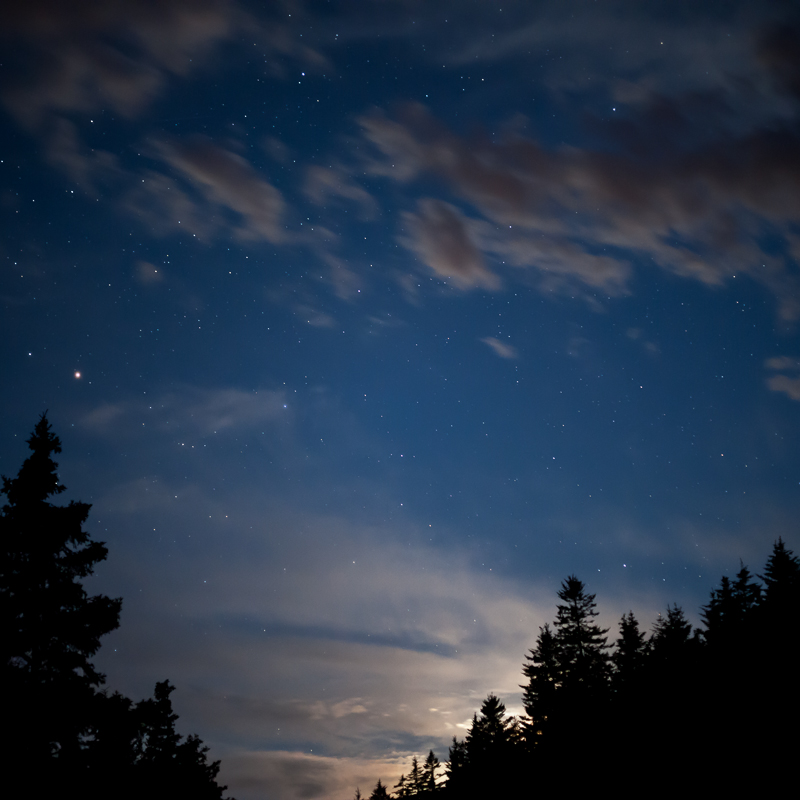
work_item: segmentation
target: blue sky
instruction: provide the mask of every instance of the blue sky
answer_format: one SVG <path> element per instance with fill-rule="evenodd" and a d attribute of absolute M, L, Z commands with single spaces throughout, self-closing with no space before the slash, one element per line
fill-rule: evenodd
<path fill-rule="evenodd" d="M 221 777 L 239 799 L 346 798 L 382 779 L 391 785 L 413 756 L 433 748 L 441 759 L 490 691 L 519 714 L 523 657 L 554 612 L 559 582 L 573 572 L 586 583 L 609 627 L 631 608 L 648 628 L 669 602 L 681 603 L 696 625 L 710 589 L 744 562 L 758 572 L 778 535 L 797 550 L 800 194 L 798 19 L 786 4 L 393 2 L 248 4 L 208 3 L 30 3 L 15 11 L 3 35 L 0 277 L 3 381 L 0 470 L 13 476 L 25 456 L 25 439 L 45 409 L 64 446 L 60 473 L 71 497 L 93 503 L 88 529 L 110 547 L 91 588 L 124 599 L 121 628 L 107 638 L 96 660 L 111 686 L 139 699 L 169 677 L 183 733 L 197 732 L 223 762 Z"/>

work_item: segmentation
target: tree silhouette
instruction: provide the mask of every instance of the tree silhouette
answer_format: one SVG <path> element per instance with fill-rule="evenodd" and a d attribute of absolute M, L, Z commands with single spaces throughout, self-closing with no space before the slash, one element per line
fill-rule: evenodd
<path fill-rule="evenodd" d="M 538 793 L 594 794 L 610 763 L 623 764 L 617 783 L 626 794 L 653 783 L 653 752 L 671 753 L 677 768 L 658 771 L 659 792 L 674 793 L 696 785 L 736 797 L 750 789 L 771 795 L 780 793 L 791 779 L 797 744 L 790 725 L 800 714 L 800 695 L 794 691 L 796 655 L 800 648 L 800 561 L 779 538 L 764 569 L 764 591 L 743 564 L 733 581 L 724 577 L 701 612 L 707 627 L 705 635 L 694 629 L 679 605 L 673 603 L 653 626 L 653 635 L 647 641 L 632 611 L 622 616 L 610 674 L 605 631 L 595 624 L 595 599 L 573 575 L 562 583 L 556 622 L 540 627 L 536 647 L 526 656 L 523 701 L 527 717 L 524 741 L 515 720 L 507 718 L 505 707 L 496 696 L 490 694 L 474 717 L 465 741 L 453 739 L 440 796 L 463 799 L 516 796 L 533 775 Z M 436 762 L 432 751 L 422 768 L 424 796 L 430 796 L 429 765 Z M 420 796 L 416 780 L 401 779 L 402 796 Z M 692 759 L 695 771 L 690 780 L 680 765 Z"/>
<path fill-rule="evenodd" d="M 136 704 L 121 695 L 97 691 L 105 678 L 91 663 L 102 636 L 118 627 L 121 599 L 87 595 L 80 581 L 92 574 L 95 565 L 106 558 L 107 548 L 83 530 L 91 506 L 76 501 L 60 507 L 50 499 L 66 490 L 59 481 L 53 455 L 61 452 L 60 442 L 43 414 L 27 443 L 32 452 L 14 479 L 3 478 L 2 492 L 8 500 L 0 511 L 0 664 L 3 698 L 3 732 L 0 746 L 7 763 L 4 788 L 9 797 L 53 797 L 74 792 L 88 800 L 190 797 L 194 800 L 220 800 L 224 788 L 215 784 L 220 762 L 207 762 L 207 749 L 196 735 L 184 738 L 175 732 L 169 682 L 157 683 L 154 698 Z"/>
<path fill-rule="evenodd" d="M 561 685 L 562 679 L 558 643 L 548 623 L 539 629 L 536 646 L 525 658 L 529 663 L 523 665 L 523 673 L 529 682 L 523 686 L 523 704 L 527 717 L 525 724 L 525 735 L 530 745 L 535 744 L 536 738 L 542 735 L 548 720 L 554 712 L 556 700 L 556 693 Z"/>
<path fill-rule="evenodd" d="M 612 661 L 614 668 L 614 685 L 617 690 L 634 682 L 640 675 L 648 653 L 648 645 L 644 633 L 640 631 L 638 623 L 632 611 L 629 611 L 627 615 L 623 615 L 620 621 L 620 635 L 616 643 L 616 647 L 612 657 Z"/>
<path fill-rule="evenodd" d="M 434 793 L 437 789 L 437 772 L 441 766 L 439 761 L 432 750 L 430 750 L 422 769 L 422 773 L 423 777 L 422 781 L 423 789 L 430 793 Z"/>
<path fill-rule="evenodd" d="M 764 574 L 760 576 L 765 584 L 763 601 L 765 606 L 770 608 L 772 614 L 781 618 L 793 616 L 798 609 L 800 602 L 800 559 L 787 549 L 779 536 L 765 567 Z"/>
<path fill-rule="evenodd" d="M 595 610 L 595 595 L 586 593 L 584 584 L 573 574 L 564 581 L 558 595 L 563 602 L 557 606 L 557 617 L 554 624 L 560 667 L 564 684 L 573 689 L 594 690 L 603 684 L 608 675 L 607 629 L 602 629 L 592 620 L 599 615 Z"/>
<path fill-rule="evenodd" d="M 53 455 L 61 452 L 61 445 L 43 414 L 27 442 L 31 452 L 14 479 L 3 477 L 2 493 L 8 499 L 0 512 L 0 621 L 3 633 L 0 645 L 4 708 L 3 751 L 17 768 L 17 776 L 29 772 L 28 786 L 46 791 L 48 782 L 67 781 L 80 760 L 82 737 L 87 729 L 95 688 L 105 679 L 90 662 L 100 645 L 100 637 L 118 627 L 121 600 L 99 595 L 89 598 L 80 581 L 91 574 L 95 565 L 106 558 L 105 544 L 93 541 L 83 527 L 91 506 L 77 501 L 61 507 L 50 500 L 66 490 L 59 481 Z"/>
<path fill-rule="evenodd" d="M 385 787 L 379 779 L 373 791 L 370 796 L 369 800 L 389 800 L 390 796 Z"/>
<path fill-rule="evenodd" d="M 89 660 L 99 648 L 102 636 L 118 627 L 121 600 L 99 595 L 89 598 L 79 580 L 92 574 L 95 565 L 106 558 L 107 550 L 103 543 L 93 541 L 83 527 L 92 506 L 79 502 L 57 507 L 49 499 L 64 492 L 66 487 L 59 483 L 52 455 L 61 452 L 61 445 L 43 414 L 27 442 L 32 454 L 23 464 L 15 479 L 3 478 L 2 492 L 8 500 L 0 515 L 0 613 L 4 632 L 1 645 L 3 666 L 14 668 L 33 683 L 69 680 L 93 686 L 102 683 L 104 676 L 97 672 Z"/>

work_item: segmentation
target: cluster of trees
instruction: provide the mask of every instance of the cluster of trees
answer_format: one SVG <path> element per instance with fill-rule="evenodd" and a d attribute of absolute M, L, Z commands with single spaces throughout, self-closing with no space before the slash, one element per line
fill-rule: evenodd
<path fill-rule="evenodd" d="M 610 645 L 607 630 L 598 626 L 595 598 L 575 575 L 562 582 L 555 622 L 543 626 L 522 667 L 524 716 L 513 718 L 495 695 L 488 695 L 463 741 L 454 738 L 441 781 L 430 768 L 423 782 L 416 758 L 411 779 L 403 775 L 393 794 L 379 782 L 368 800 L 397 797 L 488 798 L 516 796 L 521 786 L 531 793 L 551 791 L 573 795 L 597 791 L 604 783 L 617 796 L 705 789 L 739 796 L 750 788 L 768 796 L 786 789 L 800 741 L 795 724 L 800 707 L 796 668 L 800 654 L 800 561 L 778 538 L 758 582 L 743 564 L 734 581 L 724 576 L 701 611 L 704 629 L 693 629 L 680 606 L 671 605 L 646 636 L 632 611 L 621 617 L 617 641 Z M 431 751 L 425 766 L 438 762 Z"/>
<path fill-rule="evenodd" d="M 81 583 L 108 554 L 104 544 L 93 540 L 83 528 L 91 506 L 78 502 L 58 506 L 50 500 L 66 490 L 59 482 L 53 456 L 62 450 L 44 414 L 27 442 L 32 452 L 14 479 L 4 478 L 1 492 L 7 501 L 0 511 L 0 659 L 3 721 L 0 748 L 5 765 L 3 779 L 7 797 L 57 797 L 72 789 L 88 800 L 104 798 L 165 798 L 190 797 L 199 800 L 221 800 L 225 787 L 216 783 L 220 762 L 209 762 L 202 741 L 196 736 L 183 737 L 176 732 L 170 694 L 174 689 L 167 681 L 156 684 L 154 697 L 135 703 L 127 697 L 101 689 L 105 678 L 91 663 L 103 636 L 118 627 L 122 600 L 100 595 L 89 597 Z"/>

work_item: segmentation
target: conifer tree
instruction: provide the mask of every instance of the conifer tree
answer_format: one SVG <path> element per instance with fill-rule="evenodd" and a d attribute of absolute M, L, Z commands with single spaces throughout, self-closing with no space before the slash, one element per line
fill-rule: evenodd
<path fill-rule="evenodd" d="M 416 756 L 414 756 L 412 760 L 412 768 L 408 777 L 408 784 L 409 784 L 412 796 L 420 794 L 424 789 L 423 774 Z"/>
<path fill-rule="evenodd" d="M 765 585 L 763 601 L 765 606 L 770 606 L 774 613 L 782 614 L 785 612 L 792 615 L 800 602 L 800 559 L 787 548 L 781 538 L 779 537 L 766 564 L 764 574 L 760 576 Z"/>
<path fill-rule="evenodd" d="M 687 656 L 696 642 L 692 637 L 692 625 L 686 618 L 682 608 L 676 604 L 667 607 L 667 617 L 660 616 L 653 627 L 653 634 L 650 640 L 653 654 L 659 661 L 681 659 Z"/>
<path fill-rule="evenodd" d="M 527 717 L 525 725 L 526 737 L 530 745 L 534 743 L 537 737 L 542 734 L 544 727 L 554 711 L 557 692 L 562 684 L 562 675 L 559 657 L 559 647 L 550 626 L 546 623 L 539 631 L 536 646 L 525 659 L 531 663 L 523 665 L 523 673 L 528 679 L 528 683 L 523 686 L 523 704 Z"/>
<path fill-rule="evenodd" d="M 54 505 L 49 500 L 67 489 L 59 482 L 53 455 L 61 452 L 60 442 L 43 414 L 27 443 L 32 452 L 14 479 L 3 478 L 2 493 L 8 500 L 0 513 L 0 621 L 4 633 L 0 640 L 3 668 L 11 667 L 28 682 L 36 684 L 68 680 L 90 686 L 102 684 L 104 676 L 97 672 L 89 660 L 99 648 L 101 637 L 118 627 L 121 600 L 99 595 L 89 598 L 80 581 L 92 574 L 95 565 L 106 558 L 107 550 L 103 543 L 93 541 L 83 527 L 90 509 L 89 504 L 72 502 L 65 506 Z"/>
<path fill-rule="evenodd" d="M 79 769 L 83 737 L 89 726 L 96 688 L 104 679 L 90 661 L 100 646 L 100 638 L 118 626 L 121 601 L 100 595 L 89 598 L 80 581 L 92 574 L 95 565 L 106 558 L 107 551 L 103 543 L 93 541 L 83 527 L 91 506 L 77 501 L 60 507 L 50 501 L 66 489 L 59 481 L 53 455 L 61 452 L 60 440 L 52 432 L 46 416 L 42 415 L 27 443 L 32 452 L 13 479 L 3 477 L 2 491 L 7 501 L 0 511 L 0 678 L 3 688 L 3 738 L 0 747 L 15 769 L 14 777 L 28 773 L 28 792 L 47 794 L 51 785 L 72 780 L 72 773 Z"/>
<path fill-rule="evenodd" d="M 454 735 L 452 743 L 449 749 L 448 758 L 445 768 L 448 789 L 455 797 L 459 797 L 459 791 L 468 785 L 469 765 L 469 758 L 465 740 L 458 740 Z"/>
<path fill-rule="evenodd" d="M 61 452 L 60 442 L 43 414 L 27 443 L 32 452 L 14 479 L 3 478 L 2 492 L 8 500 L 0 512 L 0 672 L 2 684 L 3 734 L 0 749 L 6 759 L 5 788 L 9 797 L 53 797 L 72 793 L 89 800 L 103 800 L 111 796 L 124 800 L 190 797 L 194 800 L 220 800 L 224 788 L 215 784 L 220 762 L 208 763 L 202 741 L 194 735 L 184 739 L 175 732 L 169 682 L 157 684 L 155 698 L 136 704 L 116 693 L 110 696 L 97 690 L 105 678 L 90 661 L 100 646 L 100 638 L 118 626 L 121 600 L 99 595 L 89 598 L 80 581 L 92 574 L 95 565 L 107 557 L 104 543 L 93 541 L 83 527 L 91 506 L 76 501 L 60 507 L 50 500 L 66 490 L 59 480 L 53 455 Z"/>
<path fill-rule="evenodd" d="M 563 682 L 574 690 L 579 688 L 591 691 L 602 687 L 608 675 L 609 649 L 606 636 L 609 630 L 600 628 L 593 620 L 598 614 L 595 609 L 595 595 L 586 593 L 584 584 L 573 574 L 563 581 L 558 596 L 563 602 L 557 606 L 557 617 L 555 623 L 555 636 L 558 649 L 558 657 Z"/>
<path fill-rule="evenodd" d="M 432 750 L 430 750 L 422 769 L 422 783 L 424 791 L 431 793 L 435 792 L 438 788 L 437 783 L 437 771 L 441 766 L 439 761 Z"/>
<path fill-rule="evenodd" d="M 648 650 L 645 634 L 640 631 L 638 623 L 632 611 L 630 611 L 620 619 L 620 635 L 616 643 L 616 648 L 612 656 L 612 662 L 615 670 L 614 675 L 614 685 L 618 689 L 633 682 L 640 674 L 645 662 Z"/>
<path fill-rule="evenodd" d="M 395 797 L 401 799 L 411 796 L 411 791 L 406 778 L 405 774 L 401 774 L 400 778 L 393 788 L 395 791 Z"/>
<path fill-rule="evenodd" d="M 138 756 L 136 760 L 136 780 L 144 788 L 142 793 L 154 798 L 190 797 L 194 800 L 222 800 L 222 793 L 228 787 L 217 785 L 216 780 L 220 767 L 220 761 L 208 762 L 206 754 L 208 750 L 197 736 L 191 735 L 184 739 L 174 728 L 178 717 L 173 711 L 170 695 L 175 689 L 167 680 L 156 684 L 154 697 L 136 704 L 136 716 L 139 721 Z"/>
<path fill-rule="evenodd" d="M 369 800 L 390 800 L 390 796 L 387 791 L 386 788 L 379 779 L 373 791 L 370 796 Z"/>

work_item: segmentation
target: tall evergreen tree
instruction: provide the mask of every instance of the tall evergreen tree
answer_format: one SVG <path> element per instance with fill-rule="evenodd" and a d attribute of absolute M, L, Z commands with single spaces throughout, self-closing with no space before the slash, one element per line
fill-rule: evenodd
<path fill-rule="evenodd" d="M 578 689 L 593 691 L 602 687 L 608 676 L 609 660 L 607 638 L 608 629 L 602 629 L 593 620 L 599 615 L 596 610 L 595 595 L 586 593 L 584 584 L 573 574 L 563 581 L 558 596 L 563 602 L 557 606 L 557 617 L 555 623 L 555 636 L 558 649 L 558 656 L 563 683 L 573 690 Z"/>
<path fill-rule="evenodd" d="M 448 790 L 454 797 L 458 797 L 460 792 L 469 786 L 469 758 L 465 740 L 458 740 L 454 735 L 452 743 L 449 749 L 448 758 L 445 768 Z"/>
<path fill-rule="evenodd" d="M 441 766 L 439 760 L 431 749 L 422 768 L 422 783 L 424 791 L 431 793 L 437 792 L 437 772 Z"/>
<path fill-rule="evenodd" d="M 89 598 L 80 580 L 92 574 L 95 565 L 106 558 L 107 551 L 103 543 L 93 541 L 83 527 L 91 506 L 74 501 L 63 507 L 50 502 L 67 488 L 59 482 L 53 455 L 61 452 L 60 440 L 52 432 L 46 416 L 42 415 L 27 443 L 32 452 L 13 479 L 3 477 L 2 491 L 7 501 L 0 511 L 0 623 L 3 633 L 0 639 L 0 680 L 2 684 L 4 724 L 0 747 L 16 769 L 15 775 L 28 774 L 28 791 L 47 794 L 49 785 L 70 781 L 80 762 L 83 737 L 89 726 L 95 691 L 104 678 L 91 663 L 102 636 L 118 627 L 121 600 L 99 595 Z"/>
<path fill-rule="evenodd" d="M 765 567 L 764 574 L 760 576 L 765 585 L 763 601 L 765 606 L 771 607 L 773 613 L 794 615 L 800 602 L 800 559 L 789 550 L 779 536 Z"/>
<path fill-rule="evenodd" d="M 637 680 L 644 666 L 648 650 L 645 634 L 639 628 L 638 621 L 631 610 L 627 615 L 623 615 L 620 621 L 620 635 L 616 643 L 616 647 L 612 657 L 612 661 L 614 668 L 614 685 L 618 689 Z"/>
<path fill-rule="evenodd" d="M 657 660 L 662 661 L 666 660 L 671 661 L 685 658 L 696 643 L 697 639 L 693 640 L 691 623 L 687 620 L 683 609 L 676 604 L 668 607 L 666 616 L 660 616 L 653 627 L 653 634 L 650 641 L 653 653 Z"/>
<path fill-rule="evenodd" d="M 14 479 L 3 478 L 2 492 L 8 500 L 0 513 L 0 620 L 4 634 L 0 639 L 3 668 L 12 667 L 34 684 L 68 680 L 92 686 L 101 684 L 104 678 L 89 661 L 99 648 L 101 637 L 118 627 L 121 600 L 99 595 L 89 598 L 81 583 L 108 554 L 104 543 L 94 541 L 83 528 L 91 506 L 80 502 L 71 502 L 66 506 L 53 505 L 49 500 L 67 489 L 59 481 L 53 455 L 61 452 L 60 440 L 52 432 L 46 416 L 42 415 L 27 443 L 32 452 Z"/>
<path fill-rule="evenodd" d="M 69 792 L 90 800 L 112 797 L 128 800 L 192 797 L 196 800 L 220 800 L 224 788 L 215 784 L 220 762 L 208 763 L 204 744 L 194 735 L 183 740 L 175 731 L 169 683 L 157 684 L 155 698 L 135 705 L 124 696 L 97 691 L 104 679 L 91 662 L 103 635 L 118 627 L 121 600 L 100 595 L 88 597 L 81 582 L 107 554 L 104 544 L 93 540 L 83 528 L 91 506 L 76 501 L 60 507 L 50 500 L 65 491 L 52 456 L 61 452 L 61 445 L 43 414 L 27 444 L 32 452 L 14 479 L 3 478 L 2 492 L 8 500 L 0 511 L 0 685 L 2 693 L 3 731 L 0 749 L 6 759 L 5 788 L 9 797 L 55 797 Z"/>
<path fill-rule="evenodd" d="M 559 647 L 555 636 L 547 622 L 539 631 L 536 646 L 525 658 L 529 663 L 523 665 L 523 673 L 529 682 L 523 686 L 523 704 L 527 717 L 525 724 L 525 734 L 529 744 L 534 744 L 537 738 L 542 735 L 544 728 L 554 711 L 556 700 L 556 694 L 562 682 L 562 675 L 559 657 Z"/>
<path fill-rule="evenodd" d="M 481 706 L 480 715 L 475 715 L 466 739 L 467 766 L 464 773 L 468 776 L 468 784 L 476 797 L 500 796 L 503 792 L 505 787 L 512 785 L 516 767 L 516 746 L 519 740 L 519 731 L 515 720 L 506 715 L 506 707 L 495 695 L 490 694 Z"/>
<path fill-rule="evenodd" d="M 408 777 L 408 784 L 409 784 L 412 796 L 420 794 L 424 790 L 423 779 L 423 773 L 416 756 L 414 756 L 412 760 L 412 768 Z"/>

